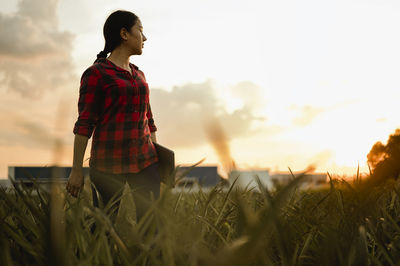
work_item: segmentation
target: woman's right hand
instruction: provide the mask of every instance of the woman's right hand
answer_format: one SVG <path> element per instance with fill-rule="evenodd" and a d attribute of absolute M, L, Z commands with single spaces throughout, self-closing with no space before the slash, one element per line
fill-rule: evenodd
<path fill-rule="evenodd" d="M 83 169 L 78 169 L 72 168 L 72 170 L 68 179 L 67 186 L 66 184 L 66 189 L 73 197 L 77 197 L 78 193 L 80 192 L 83 187 L 84 183 L 84 180 Z"/>

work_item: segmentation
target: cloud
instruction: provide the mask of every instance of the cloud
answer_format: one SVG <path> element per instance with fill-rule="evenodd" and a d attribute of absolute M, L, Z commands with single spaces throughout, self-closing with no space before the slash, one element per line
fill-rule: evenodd
<path fill-rule="evenodd" d="M 0 120 L 6 122 L 7 126 L 0 129 L 0 145 L 6 147 L 23 146 L 38 149 L 48 149 L 53 147 L 54 143 L 62 140 L 57 137 L 52 133 L 49 132 L 53 131 L 48 126 L 41 121 L 37 119 L 30 117 L 26 115 L 21 115 L 16 113 L 9 112 L 9 113 L 0 115 Z"/>
<path fill-rule="evenodd" d="M 0 145 L 3 156 L 0 156 L 0 178 L 7 176 L 7 166 L 20 165 L 71 165 L 72 153 L 71 141 L 66 139 L 62 134 L 57 134 L 51 124 L 43 122 L 43 117 L 33 117 L 28 114 L 24 114 L 15 112 L 0 113 L 0 120 L 8 126 L 0 128 Z"/>
<path fill-rule="evenodd" d="M 215 119 L 219 120 L 228 140 L 233 138 L 237 138 L 250 135 L 255 133 L 256 129 L 252 128 L 254 121 L 264 121 L 265 118 L 254 115 L 254 111 L 251 103 L 255 101 L 254 99 L 246 98 L 243 107 L 230 113 L 228 112 L 223 100 L 218 98 L 215 93 L 215 88 L 210 80 L 205 82 L 196 84 L 192 83 L 174 87 L 170 92 L 160 89 L 151 89 L 151 104 L 155 121 L 159 131 L 160 140 L 164 140 L 168 145 L 175 147 L 193 147 L 202 145 L 206 143 L 207 139 L 204 132 L 204 126 Z"/>
<path fill-rule="evenodd" d="M 72 58 L 71 53 L 74 35 L 69 32 L 58 30 L 58 20 L 56 11 L 58 2 L 57 0 L 23 0 L 19 2 L 17 11 L 13 14 L 4 14 L 0 13 L 0 89 L 16 93 L 26 98 L 38 98 L 46 92 L 52 91 L 76 79 L 73 70 Z"/>
<path fill-rule="evenodd" d="M 231 89 L 232 94 L 237 97 L 241 99 L 245 102 L 245 105 L 250 107 L 250 106 L 254 109 L 260 108 L 264 108 L 264 104 L 266 103 L 260 100 L 264 97 L 262 93 L 261 88 L 252 82 L 248 81 L 242 81 L 233 86 Z"/>
<path fill-rule="evenodd" d="M 325 168 L 328 164 L 332 162 L 335 157 L 335 153 L 331 150 L 324 150 L 313 156 L 310 160 L 310 165 L 313 165 L 320 168 Z"/>
<path fill-rule="evenodd" d="M 292 120 L 292 123 L 297 126 L 306 126 L 312 123 L 315 118 L 323 112 L 326 110 L 323 108 L 308 105 L 302 107 L 292 106 L 290 109 L 297 111 L 300 111 L 300 115 L 296 117 Z"/>

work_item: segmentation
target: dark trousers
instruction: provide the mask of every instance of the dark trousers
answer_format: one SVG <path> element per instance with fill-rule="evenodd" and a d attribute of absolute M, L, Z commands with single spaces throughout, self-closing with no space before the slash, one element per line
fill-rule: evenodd
<path fill-rule="evenodd" d="M 117 193 L 121 193 L 126 183 L 128 183 L 133 192 L 133 197 L 135 202 L 137 219 L 138 221 L 142 217 L 149 207 L 153 196 L 156 200 L 160 194 L 160 176 L 158 168 L 158 162 L 147 167 L 138 173 L 118 174 L 105 173 L 97 170 L 91 167 L 90 170 L 90 178 L 93 184 L 94 184 L 100 195 L 104 206 L 108 204 L 112 197 Z M 97 200 L 99 199 L 94 198 L 94 205 L 98 205 Z M 120 197 L 120 194 L 116 195 Z"/>

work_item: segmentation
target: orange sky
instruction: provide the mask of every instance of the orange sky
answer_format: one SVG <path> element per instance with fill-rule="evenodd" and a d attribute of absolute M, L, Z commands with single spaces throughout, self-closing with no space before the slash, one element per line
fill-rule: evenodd
<path fill-rule="evenodd" d="M 148 1 L 134 4 L 130 1 L 90 1 L 25 0 L 4 2 L 0 16 L 0 122 L 0 178 L 6 178 L 8 165 L 50 165 L 54 163 L 69 165 L 72 159 L 72 129 L 77 113 L 77 99 L 80 75 L 93 61 L 96 55 L 103 47 L 102 26 L 107 15 L 118 8 L 132 10 L 140 16 L 147 39 L 143 55 L 131 58 L 145 73 L 151 88 L 151 103 L 158 129 L 158 138 L 161 143 L 175 150 L 178 164 L 192 164 L 206 157 L 205 164 L 215 164 L 221 161 L 209 137 L 205 126 L 216 119 L 224 132 L 230 156 L 240 168 L 268 168 L 272 171 L 301 170 L 312 164 L 316 165 L 317 171 L 345 174 L 355 173 L 358 164 L 366 171 L 366 155 L 376 141 L 383 141 L 400 126 L 397 107 L 400 94 L 400 64 L 400 38 L 396 26 L 400 24 L 400 4 L 395 1 L 319 1 L 315 0 L 297 1 L 192 1 L 174 0 L 163 3 Z"/>

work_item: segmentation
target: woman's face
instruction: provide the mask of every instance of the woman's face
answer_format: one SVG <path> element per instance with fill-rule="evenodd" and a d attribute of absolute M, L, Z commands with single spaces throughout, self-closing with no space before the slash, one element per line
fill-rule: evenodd
<path fill-rule="evenodd" d="M 141 22 L 138 18 L 136 22 L 131 28 L 129 32 L 127 32 L 126 39 L 126 43 L 129 48 L 130 48 L 132 55 L 138 55 L 142 54 L 142 50 L 144 46 L 144 43 L 147 39 L 143 33 L 143 27 Z"/>

